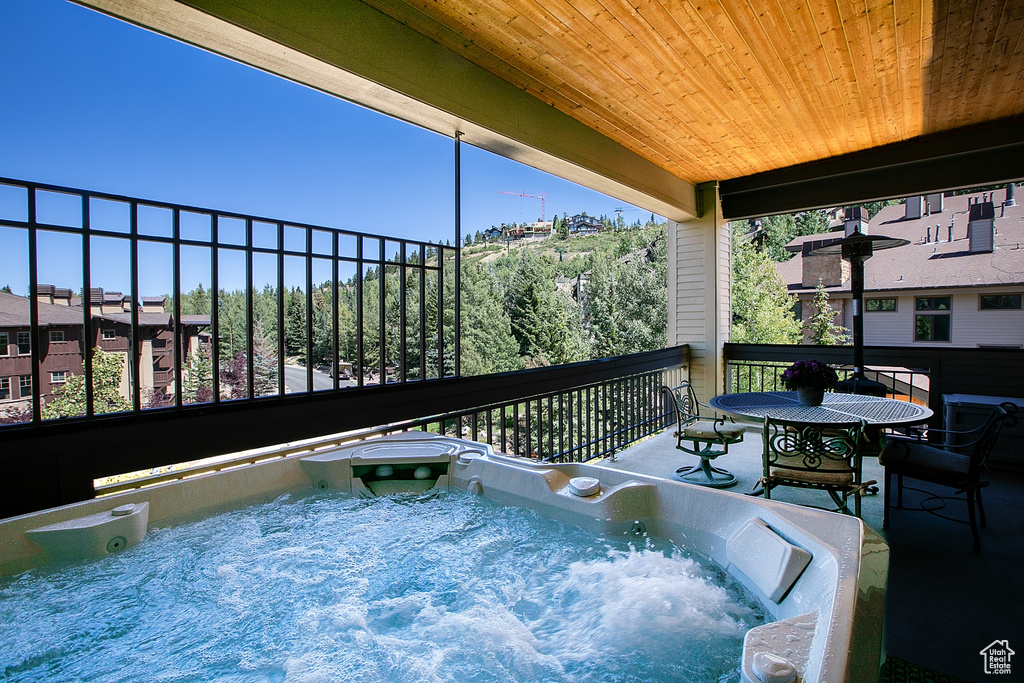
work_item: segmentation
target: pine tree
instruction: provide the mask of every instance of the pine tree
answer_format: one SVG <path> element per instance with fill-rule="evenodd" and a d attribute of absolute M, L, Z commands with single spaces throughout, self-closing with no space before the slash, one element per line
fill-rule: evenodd
<path fill-rule="evenodd" d="M 212 363 L 207 345 L 201 345 L 198 349 L 191 351 L 187 357 L 182 379 L 183 399 L 183 404 L 203 403 L 212 401 L 213 393 L 212 389 L 213 383 Z"/>
<path fill-rule="evenodd" d="M 298 356 L 301 363 L 305 362 L 306 348 L 306 300 L 305 293 L 298 287 L 285 291 L 285 351 L 287 356 Z"/>
<path fill-rule="evenodd" d="M 848 343 L 847 328 L 834 322 L 837 311 L 831 307 L 827 291 L 819 278 L 814 299 L 814 313 L 810 318 L 806 326 L 808 330 L 812 343 L 820 345 L 840 345 Z"/>

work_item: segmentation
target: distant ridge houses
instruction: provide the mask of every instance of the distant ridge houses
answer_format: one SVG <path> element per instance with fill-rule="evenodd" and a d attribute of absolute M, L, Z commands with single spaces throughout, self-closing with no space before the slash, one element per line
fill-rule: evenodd
<path fill-rule="evenodd" d="M 550 237 L 554 228 L 554 221 L 539 221 L 531 223 L 493 226 L 481 232 L 482 238 L 488 241 L 503 240 L 540 239 Z M 569 237 L 594 234 L 603 231 L 604 225 L 599 218 L 589 216 L 584 213 L 567 218 L 567 228 Z"/>
<path fill-rule="evenodd" d="M 68 377 L 83 372 L 84 311 L 81 298 L 73 295 L 72 290 L 46 284 L 37 286 L 38 338 L 32 341 L 30 330 L 30 298 L 0 291 L 0 415 L 29 410 L 32 394 L 32 342 L 38 346 L 40 395 L 44 405 L 55 389 L 66 382 Z M 171 314 L 164 311 L 165 297 L 142 297 L 137 311 L 140 355 L 137 368 L 130 364 L 132 312 L 131 297 L 93 287 L 89 295 L 92 345 L 123 358 L 123 373 L 118 393 L 130 399 L 133 372 L 137 372 L 144 405 L 173 399 L 175 386 L 173 374 L 174 328 Z M 209 316 L 182 315 L 180 323 L 183 359 L 197 349 L 210 323 Z"/>

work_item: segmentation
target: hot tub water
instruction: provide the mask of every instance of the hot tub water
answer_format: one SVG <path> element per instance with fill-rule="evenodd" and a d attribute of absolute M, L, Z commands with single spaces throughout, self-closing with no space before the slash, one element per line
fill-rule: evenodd
<path fill-rule="evenodd" d="M 745 631 L 765 621 L 760 606 L 725 573 L 665 542 L 643 536 L 601 537 L 515 507 L 506 507 L 460 492 L 386 496 L 367 500 L 318 490 L 168 528 L 152 530 L 140 545 L 96 561 L 53 564 L 0 581 L 0 673 L 9 681 L 593 681 L 735 681 Z"/>

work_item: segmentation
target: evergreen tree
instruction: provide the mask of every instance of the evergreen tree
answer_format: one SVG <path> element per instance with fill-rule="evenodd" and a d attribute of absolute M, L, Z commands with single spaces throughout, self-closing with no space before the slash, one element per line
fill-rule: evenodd
<path fill-rule="evenodd" d="M 642 243 L 650 239 L 649 259 L 636 256 L 611 260 L 602 258 L 594 259 L 589 281 L 584 289 L 583 300 L 587 323 L 593 340 L 593 349 L 595 357 L 604 357 L 657 349 L 664 346 L 667 335 L 667 264 L 666 241 L 659 238 L 659 231 L 655 229 L 637 231 L 636 236 Z"/>
<path fill-rule="evenodd" d="M 465 376 L 480 375 L 522 369 L 522 362 L 518 354 L 518 345 L 511 329 L 511 321 L 500 300 L 494 296 L 496 285 L 490 273 L 481 265 L 462 261 L 461 316 L 462 320 L 461 359 L 461 374 Z"/>
<path fill-rule="evenodd" d="M 181 311 L 182 315 L 211 315 L 210 296 L 200 282 L 199 286 L 190 292 L 182 296 Z"/>
<path fill-rule="evenodd" d="M 558 238 L 564 240 L 569 238 L 569 227 L 567 219 L 560 219 L 556 214 L 554 222 L 553 230 L 558 237 Z"/>
<path fill-rule="evenodd" d="M 207 345 L 201 345 L 198 349 L 191 351 L 187 357 L 182 379 L 183 399 L 184 404 L 204 403 L 212 401 L 213 395 L 212 389 L 213 383 L 212 363 Z"/>
<path fill-rule="evenodd" d="M 749 237 L 744 234 L 747 229 L 746 221 L 732 223 L 733 236 L 732 341 L 738 343 L 763 344 L 794 344 L 800 341 L 800 324 L 793 315 L 792 311 L 796 298 L 789 294 L 786 286 L 767 252 L 756 249 Z"/>
<path fill-rule="evenodd" d="M 306 347 L 306 300 L 305 293 L 297 287 L 285 291 L 285 352 L 287 356 L 298 356 L 300 362 L 305 363 Z"/>
<path fill-rule="evenodd" d="M 834 322 L 837 311 L 831 307 L 827 290 L 819 279 L 814 299 L 814 312 L 807 323 L 807 327 L 812 343 L 820 345 L 839 345 L 848 343 L 847 331 L 845 327 Z"/>
<path fill-rule="evenodd" d="M 761 231 L 755 238 L 761 251 L 767 254 L 773 261 L 780 262 L 789 260 L 793 255 L 785 250 L 785 245 L 792 240 L 797 233 L 795 218 L 789 214 L 766 216 L 761 219 Z"/>
<path fill-rule="evenodd" d="M 796 231 L 794 236 L 800 236 L 824 233 L 829 231 L 829 222 L 826 214 L 824 210 L 810 210 L 802 213 L 795 219 Z"/>

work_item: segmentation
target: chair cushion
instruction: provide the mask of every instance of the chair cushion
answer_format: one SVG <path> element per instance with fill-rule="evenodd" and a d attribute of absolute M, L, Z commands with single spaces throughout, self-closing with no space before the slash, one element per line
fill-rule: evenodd
<path fill-rule="evenodd" d="M 718 439 L 724 437 L 730 440 L 735 440 L 742 436 L 745 431 L 744 426 L 731 423 L 717 424 L 713 421 L 709 420 L 699 420 L 683 427 L 683 438 Z M 718 433 L 715 430 L 717 425 Z"/>
<path fill-rule="evenodd" d="M 802 468 L 797 470 L 774 466 L 770 467 L 770 477 L 776 479 L 784 479 L 805 484 L 842 485 L 849 484 L 854 481 L 854 475 L 848 462 L 844 460 L 835 461 L 824 459 L 818 469 L 807 469 L 802 456 L 787 457 L 779 456 L 777 460 L 777 464 Z"/>
<path fill-rule="evenodd" d="M 879 456 L 879 463 L 891 472 L 918 478 L 936 478 L 940 479 L 959 478 L 966 478 L 970 465 L 970 456 L 961 454 L 913 441 L 890 439 Z"/>

